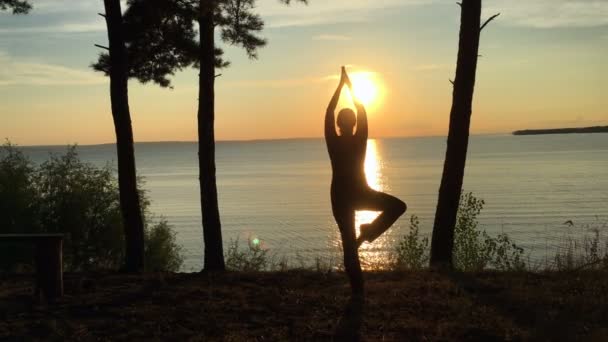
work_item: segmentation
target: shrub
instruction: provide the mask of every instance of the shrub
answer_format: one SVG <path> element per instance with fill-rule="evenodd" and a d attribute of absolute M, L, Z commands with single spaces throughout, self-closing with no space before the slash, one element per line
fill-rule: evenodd
<path fill-rule="evenodd" d="M 79 159 L 75 146 L 71 146 L 63 156 L 51 155 L 50 159 L 41 164 L 37 171 L 35 183 L 38 189 L 40 198 L 40 216 L 45 232 L 64 233 L 64 267 L 71 271 L 86 271 L 94 269 L 115 269 L 120 267 L 124 256 L 122 220 L 120 209 L 118 185 L 110 167 L 98 168 Z"/>
<path fill-rule="evenodd" d="M 457 221 L 455 226 L 453 258 L 455 268 L 464 271 L 475 271 L 484 269 L 488 264 L 491 259 L 492 250 L 491 249 L 491 239 L 485 231 L 478 230 L 478 222 L 477 217 L 483 208 L 485 201 L 476 198 L 470 193 L 466 193 L 461 196 L 460 203 L 458 210 Z"/>
<path fill-rule="evenodd" d="M 477 198 L 470 192 L 462 194 L 460 202 L 455 230 L 453 255 L 455 268 L 464 271 L 481 271 L 489 266 L 495 269 L 504 270 L 520 270 L 526 267 L 524 260 L 524 249 L 518 246 L 509 238 L 507 234 L 499 234 L 498 237 L 490 237 L 485 230 L 478 229 L 478 222 L 477 218 L 483 208 L 485 201 Z"/>
<path fill-rule="evenodd" d="M 399 240 L 392 256 L 392 264 L 395 269 L 409 269 L 418 270 L 427 265 L 429 259 L 428 248 L 429 241 L 427 237 L 421 238 L 419 234 L 419 218 L 413 214 L 410 219 L 410 232 Z"/>
<path fill-rule="evenodd" d="M 33 183 L 34 173 L 34 167 L 30 160 L 20 151 L 7 141 L 0 149 L 0 233 L 13 233 L 40 232 L 42 228 L 37 214 L 39 201 L 37 190 Z M 0 269 L 12 269 L 17 265 L 24 265 L 29 263 L 34 252 L 32 246 L 22 246 L 21 244 L 3 243 L 0 247 Z"/>
<path fill-rule="evenodd" d="M 252 240 L 250 237 L 248 240 L 247 247 L 243 248 L 240 247 L 240 240 L 238 239 L 232 240 L 226 254 L 226 268 L 233 271 L 243 271 L 247 272 L 256 271 L 263 271 L 267 269 L 270 263 L 267 249 L 262 248 L 261 243 L 256 239 Z"/>
<path fill-rule="evenodd" d="M 581 226 L 576 225 L 571 221 L 567 221 L 567 225 L 571 228 L 580 230 L 590 232 L 592 236 L 586 235 L 581 239 L 568 238 L 558 249 L 554 257 L 554 268 L 561 271 L 566 271 L 582 269 L 608 269 L 608 236 L 605 237 L 604 243 L 602 246 L 602 235 L 608 232 L 608 222 L 603 222 L 597 217 L 595 222 L 590 224 L 585 224 Z"/>
<path fill-rule="evenodd" d="M 490 263 L 494 269 L 506 271 L 523 271 L 528 267 L 524 257 L 524 249 L 511 241 L 511 240 L 507 234 L 502 233 L 497 236 L 497 238 L 493 239 L 489 242 L 492 246 L 493 253 L 493 257 Z"/>
<path fill-rule="evenodd" d="M 526 264 L 524 260 L 524 250 L 513 242 L 506 233 L 500 234 L 496 237 L 489 236 L 485 230 L 480 230 L 477 218 L 483 208 L 485 201 L 476 198 L 472 193 L 466 193 L 462 195 L 458 211 L 454 235 L 454 243 L 453 260 L 455 268 L 462 271 L 479 271 L 489 267 L 500 270 L 522 270 L 526 268 Z M 419 231 L 419 219 L 413 215 L 410 220 L 410 232 L 399 240 L 393 254 L 392 267 L 399 269 L 420 269 L 428 265 L 428 248 L 429 242 L 427 237 L 421 237 Z"/>
<path fill-rule="evenodd" d="M 182 247 L 176 243 L 175 233 L 172 228 L 166 220 L 161 218 L 161 220 L 150 228 L 146 223 L 145 240 L 146 238 L 145 255 L 145 267 L 147 271 L 178 271 L 183 263 Z"/>
<path fill-rule="evenodd" d="M 8 143 L 2 146 L 0 158 L 0 207 L 2 218 L 11 222 L 0 226 L 0 233 L 16 232 L 21 233 L 55 232 L 64 234 L 64 268 L 69 271 L 85 271 L 97 269 L 117 269 L 122 265 L 124 257 L 124 247 L 122 218 L 120 209 L 118 183 L 110 165 L 100 168 L 80 160 L 75 146 L 69 147 L 64 155 L 51 155 L 50 159 L 36 168 L 23 153 Z M 179 248 L 175 242 L 174 234 L 166 221 L 162 220 L 156 225 L 150 226 L 151 216 L 147 211 L 149 201 L 142 190 L 142 205 L 145 214 L 146 244 L 146 269 L 174 271 L 178 270 L 182 262 Z M 33 255 L 31 250 L 24 250 L 22 245 L 10 250 L 3 247 L 0 251 L 0 257 L 4 262 L 0 267 L 5 270 L 14 269 L 17 264 L 30 263 Z"/>

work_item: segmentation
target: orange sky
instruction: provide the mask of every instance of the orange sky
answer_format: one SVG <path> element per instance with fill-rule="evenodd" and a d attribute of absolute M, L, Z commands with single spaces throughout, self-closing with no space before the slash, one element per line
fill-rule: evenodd
<path fill-rule="evenodd" d="M 308 7 L 283 7 L 270 0 L 261 0 L 259 10 L 268 24 L 264 33 L 270 44 L 261 51 L 259 61 L 249 61 L 241 50 L 227 47 L 227 56 L 233 63 L 217 80 L 216 135 L 219 140 L 267 139 L 321 136 L 324 111 L 336 84 L 340 65 L 350 65 L 351 72 L 371 72 L 380 88 L 380 99 L 370 106 L 370 133 L 372 137 L 442 135 L 447 132 L 451 95 L 451 86 L 456 58 L 459 10 L 453 3 L 434 1 L 355 1 L 337 0 L 330 4 L 312 1 Z M 524 128 L 608 125 L 608 87 L 604 79 L 608 72 L 608 23 L 602 13 L 608 13 L 608 5 L 598 4 L 593 12 L 584 6 L 573 11 L 563 0 L 540 1 L 529 4 L 496 0 L 487 2 L 484 18 L 500 10 L 501 16 L 483 31 L 472 125 L 472 133 L 504 133 Z M 96 13 L 102 11 L 99 1 L 84 1 L 75 6 L 66 6 L 65 0 L 43 0 L 30 16 L 0 16 L 0 136 L 22 145 L 79 143 L 88 144 L 112 142 L 114 137 L 109 101 L 108 80 L 87 68 L 98 52 L 93 43 L 105 44 L 105 32 Z M 130 96 L 136 141 L 196 141 L 196 70 L 187 70 L 175 76 L 173 91 L 131 81 Z M 544 13 L 543 6 L 562 12 L 558 19 Z M 341 11 L 340 6 L 348 6 L 348 11 Z"/>

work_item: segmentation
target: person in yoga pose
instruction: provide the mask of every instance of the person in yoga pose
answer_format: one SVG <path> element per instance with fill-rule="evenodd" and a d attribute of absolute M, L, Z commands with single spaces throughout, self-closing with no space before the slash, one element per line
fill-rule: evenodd
<path fill-rule="evenodd" d="M 325 138 L 333 172 L 331 186 L 331 201 L 333 214 L 341 234 L 344 256 L 344 266 L 350 281 L 353 294 L 358 295 L 363 295 L 363 280 L 358 253 L 358 249 L 363 242 L 372 242 L 388 229 L 406 210 L 406 204 L 398 198 L 372 189 L 367 183 L 364 167 L 368 135 L 368 124 L 366 111 L 361 102 L 354 96 L 352 84 L 344 67 L 342 67 L 340 82 L 328 106 L 325 118 Z M 338 113 L 337 124 L 340 134 L 336 132 L 335 110 L 344 85 L 348 86 L 358 113 L 348 108 L 343 109 Z M 360 235 L 356 238 L 355 221 L 355 212 L 358 210 L 380 211 L 381 213 L 372 223 L 360 225 Z"/>

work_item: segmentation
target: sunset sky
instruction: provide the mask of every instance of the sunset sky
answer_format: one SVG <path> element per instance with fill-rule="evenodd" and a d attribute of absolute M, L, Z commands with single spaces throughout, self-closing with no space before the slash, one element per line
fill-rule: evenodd
<path fill-rule="evenodd" d="M 250 61 L 242 50 L 225 47 L 233 66 L 223 71 L 216 84 L 216 135 L 219 140 L 266 139 L 321 136 L 324 111 L 336 84 L 341 65 L 348 65 L 351 72 L 366 75 L 377 88 L 378 95 L 370 105 L 370 136 L 375 137 L 442 135 L 447 132 L 451 95 L 450 79 L 454 78 L 460 10 L 453 0 L 310 0 L 308 5 L 281 6 L 277 0 L 260 0 L 257 10 L 266 20 L 265 36 L 270 44 L 260 51 L 259 60 Z M 474 134 L 505 133 L 516 129 L 608 125 L 608 0 L 485 0 L 482 20 L 497 12 L 502 14 L 482 32 L 472 128 Z M 102 0 L 33 0 L 34 9 L 27 17 L 0 13 L 0 138 L 22 145 L 79 143 L 88 144 L 114 142 L 114 133 L 110 110 L 108 79 L 88 68 L 100 52 L 93 44 L 107 44 L 105 22 L 96 14 L 103 11 Z M 196 141 L 197 71 L 190 69 L 175 75 L 173 91 L 130 81 L 130 98 L 136 141 Z"/>

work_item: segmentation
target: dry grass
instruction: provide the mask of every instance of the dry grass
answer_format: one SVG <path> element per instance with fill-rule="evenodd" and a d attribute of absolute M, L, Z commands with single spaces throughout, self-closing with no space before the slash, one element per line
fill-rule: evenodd
<path fill-rule="evenodd" d="M 129 276 L 117 274 L 66 274 L 66 296 L 54 305 L 39 304 L 32 298 L 31 279 L 23 276 L 0 279 L 0 340 L 109 340 L 242 341 L 331 340 L 340 321 L 349 322 L 343 315 L 348 301 L 349 287 L 343 274 L 301 271 L 275 273 L 177 274 L 150 274 L 139 276 Z M 379 272 L 366 274 L 367 292 L 363 308 L 360 335 L 362 340 L 376 341 L 495 340 L 608 340 L 608 274 L 597 272 L 559 273 L 516 273 L 442 274 L 429 271 L 415 272 Z"/>

